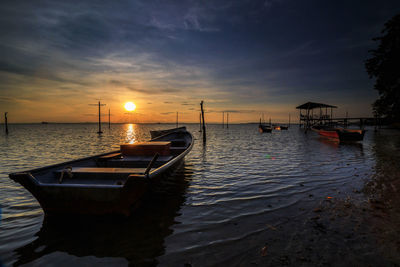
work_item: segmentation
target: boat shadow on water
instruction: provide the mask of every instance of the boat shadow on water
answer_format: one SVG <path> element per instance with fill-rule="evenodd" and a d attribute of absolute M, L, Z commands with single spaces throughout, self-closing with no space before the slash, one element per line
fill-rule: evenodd
<path fill-rule="evenodd" d="M 192 174 L 191 167 L 183 161 L 173 172 L 163 176 L 148 193 L 143 200 L 142 204 L 130 217 L 92 216 L 80 216 L 56 217 L 46 216 L 39 232 L 36 233 L 37 239 L 30 243 L 15 250 L 17 261 L 13 264 L 20 265 L 35 262 L 40 263 L 40 259 L 55 252 L 62 252 L 79 257 L 92 256 L 99 258 L 125 258 L 132 266 L 153 266 L 157 264 L 157 257 L 165 253 L 164 239 L 172 233 L 172 226 L 177 223 L 175 218 L 180 215 L 179 211 L 185 200 L 185 194 Z"/>

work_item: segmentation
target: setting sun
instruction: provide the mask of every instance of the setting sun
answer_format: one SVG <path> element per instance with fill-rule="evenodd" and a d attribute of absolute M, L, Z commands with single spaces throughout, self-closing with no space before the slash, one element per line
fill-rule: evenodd
<path fill-rule="evenodd" d="M 126 107 L 124 108 L 128 111 L 134 111 L 136 109 L 136 105 L 132 102 L 127 102 L 124 107 Z"/>

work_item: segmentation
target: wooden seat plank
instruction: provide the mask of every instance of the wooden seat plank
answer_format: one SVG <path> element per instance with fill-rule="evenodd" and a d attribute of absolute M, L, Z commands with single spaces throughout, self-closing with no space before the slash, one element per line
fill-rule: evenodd
<path fill-rule="evenodd" d="M 118 162 L 144 162 L 148 161 L 149 162 L 152 160 L 153 156 L 124 156 L 123 158 L 119 159 L 112 159 L 109 161 Z M 157 162 L 166 162 L 172 159 L 174 157 L 171 155 L 167 155 L 169 156 L 159 156 L 157 160 Z"/>
<path fill-rule="evenodd" d="M 128 174 L 142 174 L 145 172 L 146 168 L 124 168 L 104 167 L 73 167 L 71 171 L 72 174 L 87 173 L 97 173 L 102 174 L 100 173 L 109 174 L 113 174 L 118 173 L 123 174 L 121 173 Z M 56 173 L 60 173 L 64 170 L 57 170 Z"/>

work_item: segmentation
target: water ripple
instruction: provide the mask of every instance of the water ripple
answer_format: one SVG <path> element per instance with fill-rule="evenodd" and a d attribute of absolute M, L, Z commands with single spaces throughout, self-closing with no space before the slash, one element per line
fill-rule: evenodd
<path fill-rule="evenodd" d="M 135 140 L 145 140 L 149 138 L 149 130 L 169 126 L 161 125 L 114 125 L 99 138 L 95 124 L 33 124 L 28 125 L 11 125 L 9 137 L 0 136 L 0 199 L 1 210 L 0 239 L 0 255 L 4 264 L 11 265 L 18 261 L 46 265 L 62 261 L 86 263 L 107 263 L 110 258 L 125 258 L 131 263 L 168 263 L 172 259 L 185 259 L 185 254 L 211 247 L 222 247 L 227 244 L 240 242 L 263 231 L 267 223 L 276 226 L 304 214 L 299 205 L 310 205 L 328 195 L 334 196 L 351 189 L 373 173 L 376 162 L 374 158 L 372 132 L 368 132 L 362 145 L 343 145 L 321 139 L 312 133 L 305 134 L 296 127 L 270 134 L 259 134 L 255 125 L 231 125 L 229 129 L 222 129 L 220 125 L 208 125 L 207 144 L 203 147 L 197 125 L 187 126 L 196 137 L 196 146 L 185 160 L 185 165 L 175 175 L 181 183 L 170 181 L 164 183 L 163 196 L 155 195 L 153 201 L 159 204 L 149 206 L 149 212 L 143 211 L 140 217 L 128 222 L 116 223 L 98 223 L 82 228 L 81 225 L 62 231 L 44 222 L 44 215 L 37 201 L 21 186 L 8 179 L 8 173 L 57 163 L 114 150 L 118 148 L 119 143 Z M 98 239 L 110 240 L 106 244 Z M 109 233 L 104 233 L 104 229 L 109 229 Z M 109 247 L 112 242 L 115 250 Z"/>

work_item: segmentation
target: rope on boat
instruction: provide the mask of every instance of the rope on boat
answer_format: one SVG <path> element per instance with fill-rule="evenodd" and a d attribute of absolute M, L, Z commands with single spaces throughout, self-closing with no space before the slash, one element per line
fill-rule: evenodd
<path fill-rule="evenodd" d="M 68 166 L 64 168 L 61 172 L 61 174 L 59 180 L 60 185 L 63 181 L 64 175 L 65 172 L 67 174 L 69 178 L 72 178 L 73 174 L 72 173 L 72 167 L 70 166 Z"/>
<path fill-rule="evenodd" d="M 158 158 L 159 157 L 159 153 L 156 153 L 153 158 L 150 162 L 146 169 L 144 173 L 147 178 L 148 176 L 150 171 L 154 164 Z"/>

